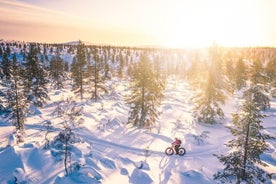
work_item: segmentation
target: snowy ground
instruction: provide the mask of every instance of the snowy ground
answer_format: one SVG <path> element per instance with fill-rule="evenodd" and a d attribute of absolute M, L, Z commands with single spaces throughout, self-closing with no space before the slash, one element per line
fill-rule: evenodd
<path fill-rule="evenodd" d="M 73 150 L 72 160 L 85 164 L 82 168 L 69 176 L 64 176 L 64 168 L 62 160 L 54 156 L 53 150 L 47 150 L 43 149 L 46 130 L 45 121 L 51 121 L 54 131 L 48 135 L 53 138 L 60 129 L 60 119 L 53 115 L 57 102 L 72 95 L 70 88 L 60 91 L 50 91 L 51 101 L 44 107 L 35 111 L 27 118 L 26 127 L 26 137 L 24 143 L 16 146 L 7 146 L 10 135 L 14 129 L 3 116 L 0 125 L 0 183 L 12 183 L 16 175 L 24 183 L 54 183 L 59 184 L 70 183 L 122 183 L 145 184 L 149 183 L 172 184 L 180 183 L 187 184 L 214 184 L 213 175 L 223 167 L 212 154 L 219 153 L 227 153 L 227 148 L 223 145 L 233 137 L 225 126 L 231 119 L 231 113 L 237 111 L 239 103 L 238 98 L 229 99 L 224 106 L 226 118 L 222 122 L 215 125 L 204 125 L 194 123 L 191 113 L 192 103 L 188 100 L 191 93 L 186 82 L 173 79 L 169 81 L 165 92 L 166 96 L 161 107 L 162 113 L 159 120 L 160 125 L 150 130 L 138 129 L 125 124 L 128 114 L 128 109 L 124 101 L 124 96 L 127 91 L 127 82 L 113 80 L 110 84 L 116 92 L 111 96 L 106 96 L 104 100 L 97 102 L 87 100 L 79 101 L 79 105 L 83 106 L 83 117 L 85 121 L 78 133 L 84 141 L 76 144 Z M 269 140 L 270 149 L 262 155 L 262 160 L 270 166 L 266 170 L 274 174 L 272 182 L 276 183 L 276 140 Z M 270 110 L 266 111 L 267 116 L 264 120 L 265 131 L 276 137 L 276 99 L 272 99 Z M 181 138 L 187 153 L 182 157 L 177 155 L 165 156 L 164 149 L 170 145 L 175 136 Z M 199 140 L 200 135 L 208 137 Z"/>

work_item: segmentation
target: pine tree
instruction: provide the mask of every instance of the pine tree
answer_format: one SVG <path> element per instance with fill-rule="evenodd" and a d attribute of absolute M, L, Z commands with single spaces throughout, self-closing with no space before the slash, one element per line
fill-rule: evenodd
<path fill-rule="evenodd" d="M 66 74 L 64 70 L 64 63 L 62 59 L 58 54 L 57 56 L 53 57 L 50 62 L 49 74 L 51 79 L 52 79 L 52 83 L 51 83 L 55 90 L 56 89 L 62 89 L 63 87 L 64 81 L 66 78 Z"/>
<path fill-rule="evenodd" d="M 118 58 L 119 56 L 119 59 L 118 59 L 120 63 L 118 67 L 118 72 L 117 70 L 118 74 L 118 77 L 121 78 L 123 77 L 123 70 L 125 66 L 125 62 L 124 58 L 122 54 L 122 50 L 121 52 L 120 50 Z"/>
<path fill-rule="evenodd" d="M 209 65 L 205 66 L 205 71 L 200 73 L 201 77 L 198 77 L 200 82 L 199 87 L 199 92 L 191 99 L 194 101 L 195 105 L 193 112 L 198 121 L 203 123 L 212 124 L 216 123 L 216 117 L 224 118 L 224 114 L 222 109 L 221 109 L 220 105 L 224 103 L 225 99 L 225 94 L 226 88 L 223 75 L 221 73 L 222 68 L 220 58 L 218 51 L 218 48 L 214 47 L 210 51 L 210 61 Z"/>
<path fill-rule="evenodd" d="M 264 86 L 266 83 L 267 77 L 265 74 L 265 70 L 261 61 L 256 59 L 250 67 L 249 70 L 250 90 L 254 90 L 254 95 L 257 95 L 258 98 L 256 98 L 258 104 L 261 108 L 263 110 L 270 108 L 270 104 L 269 99 L 265 94 L 267 92 L 265 87 Z"/>
<path fill-rule="evenodd" d="M 266 67 L 265 69 L 267 77 L 268 82 L 270 83 L 272 87 L 276 87 L 276 58 L 271 59 L 269 62 L 268 62 Z"/>
<path fill-rule="evenodd" d="M 229 58 L 226 58 L 225 61 L 226 61 L 225 66 L 225 71 L 226 69 L 225 73 L 227 80 L 228 85 L 229 83 L 228 87 L 229 85 L 229 90 L 227 91 L 230 91 L 233 95 L 233 93 L 235 89 L 235 72 L 234 63 L 233 59 Z"/>
<path fill-rule="evenodd" d="M 49 99 L 48 93 L 47 86 L 46 86 L 48 82 L 46 77 L 47 75 L 44 66 L 39 63 L 37 49 L 32 43 L 30 46 L 30 50 L 27 57 L 27 62 L 25 68 L 25 80 L 26 78 L 25 84 L 25 88 L 26 92 L 28 95 L 28 100 L 32 101 L 35 106 L 41 107 L 47 102 L 45 101 Z"/>
<path fill-rule="evenodd" d="M 5 51 L 3 55 L 1 67 L 3 76 L 3 81 L 5 84 L 9 83 L 11 75 L 11 62 L 9 58 L 8 57 L 8 53 L 6 52 Z"/>
<path fill-rule="evenodd" d="M 234 73 L 235 89 L 240 90 L 241 88 L 246 86 L 246 81 L 247 77 L 246 72 L 246 67 L 244 61 L 240 58 L 237 63 L 235 67 Z"/>
<path fill-rule="evenodd" d="M 94 49 L 93 52 L 93 59 L 94 63 L 88 67 L 89 73 L 89 77 L 90 85 L 92 90 L 91 91 L 92 95 L 91 98 L 95 100 L 100 99 L 100 96 L 102 92 L 108 93 L 107 92 L 107 90 L 104 84 L 104 82 L 106 78 L 104 78 L 103 69 L 103 65 L 100 61 L 99 56 L 97 49 Z"/>
<path fill-rule="evenodd" d="M 51 55 L 53 52 L 53 47 L 51 45 L 50 50 Z"/>
<path fill-rule="evenodd" d="M 164 86 L 164 82 L 161 77 L 157 75 L 153 68 L 152 64 L 149 59 L 146 55 L 142 55 L 139 62 L 136 64 L 134 66 L 130 72 L 131 82 L 130 91 L 131 89 L 131 95 L 127 99 L 127 103 L 129 104 L 130 108 L 128 122 L 135 126 L 142 127 L 149 127 L 154 124 L 158 117 L 159 113 L 157 109 L 161 102 L 163 95 Z"/>
<path fill-rule="evenodd" d="M 234 181 L 235 183 L 240 184 L 241 182 L 252 183 L 262 183 L 269 180 L 268 174 L 262 169 L 258 166 L 268 166 L 260 160 L 260 155 L 269 148 L 266 142 L 267 139 L 271 139 L 272 137 L 262 132 L 263 128 L 261 119 L 265 117 L 260 112 L 260 108 L 258 102 L 258 95 L 256 95 L 254 90 L 250 89 L 243 95 L 245 100 L 241 110 L 241 114 L 233 114 L 233 126 L 229 128 L 231 132 L 235 138 L 227 143 L 226 146 L 232 148 L 232 150 L 229 154 L 225 155 L 215 155 L 226 167 L 214 175 L 214 179 L 218 180 L 222 183 L 226 183 Z"/>
<path fill-rule="evenodd" d="M 1 44 L 0 46 L 0 57 L 4 56 L 3 55 L 3 50 Z"/>
<path fill-rule="evenodd" d="M 10 53 L 11 55 L 11 50 L 9 44 L 6 44 L 6 51 L 5 51 L 9 57 Z"/>
<path fill-rule="evenodd" d="M 9 88 L 7 92 L 8 99 L 9 105 L 9 109 L 11 110 L 11 114 L 10 118 L 15 126 L 18 134 L 18 138 L 22 141 L 22 137 L 21 137 L 24 130 L 24 124 L 28 108 L 28 104 L 26 100 L 26 95 L 25 97 L 23 82 L 22 71 L 19 67 L 18 63 L 17 62 L 16 54 L 13 54 L 13 59 L 11 71 L 11 80 Z"/>
<path fill-rule="evenodd" d="M 6 105 L 5 101 L 6 103 L 6 95 L 1 88 L 0 93 L 0 114 L 5 113 L 7 109 L 5 106 Z"/>
<path fill-rule="evenodd" d="M 204 81 L 206 73 L 205 74 L 206 68 L 206 63 L 204 63 L 202 58 L 201 58 L 199 53 L 197 52 L 192 52 L 189 58 L 190 60 L 190 64 L 188 68 L 187 66 L 187 78 L 189 82 L 193 88 L 199 88 L 203 85 L 201 85 L 202 81 Z"/>
<path fill-rule="evenodd" d="M 258 59 L 254 60 L 253 61 L 251 67 L 250 65 L 249 73 L 249 77 L 250 81 L 254 84 L 264 84 L 265 80 L 264 69 L 262 62 Z"/>
<path fill-rule="evenodd" d="M 204 122 L 202 123 L 212 124 L 216 123 L 216 117 L 222 118 L 225 116 L 224 115 L 223 111 L 220 106 L 220 103 L 224 103 L 225 98 L 222 90 L 217 88 L 216 87 L 217 84 L 213 77 L 213 76 L 209 70 L 207 77 L 206 75 L 206 82 L 202 88 L 200 93 L 196 96 L 193 99 L 193 100 L 195 104 L 194 113 L 197 118 L 198 122 Z"/>
<path fill-rule="evenodd" d="M 103 80 L 110 80 L 111 79 L 111 75 L 109 63 L 105 60 L 104 62 L 104 66 L 103 70 L 104 68 L 103 75 Z"/>
<path fill-rule="evenodd" d="M 81 99 L 83 99 L 83 95 L 85 91 L 84 89 L 85 81 L 85 67 L 87 63 L 86 61 L 85 50 L 85 45 L 80 41 L 77 47 L 77 53 L 73 60 L 71 68 L 71 70 L 73 81 L 73 90 L 76 94 L 80 94 Z"/>

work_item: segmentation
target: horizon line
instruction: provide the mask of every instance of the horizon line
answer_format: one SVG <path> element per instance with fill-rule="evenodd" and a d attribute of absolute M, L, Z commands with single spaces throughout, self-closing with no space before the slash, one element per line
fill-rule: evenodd
<path fill-rule="evenodd" d="M 149 44 L 145 44 L 129 45 L 106 43 L 94 43 L 90 41 L 87 41 L 79 39 L 70 41 L 58 42 L 46 42 L 25 40 L 11 39 L 0 38 L 0 41 L 9 42 L 15 42 L 32 43 L 51 44 L 58 44 L 77 45 L 76 43 L 80 41 L 85 45 L 88 46 L 94 45 L 101 46 L 123 47 L 142 48 L 147 48 L 166 49 L 198 49 L 209 48 L 215 45 L 216 46 L 222 47 L 225 48 L 276 48 L 276 46 L 274 45 L 245 45 L 241 46 L 227 45 L 220 44 L 216 42 L 213 42 L 212 44 L 204 46 L 194 46 L 172 47 L 160 44 L 161 45 Z"/>

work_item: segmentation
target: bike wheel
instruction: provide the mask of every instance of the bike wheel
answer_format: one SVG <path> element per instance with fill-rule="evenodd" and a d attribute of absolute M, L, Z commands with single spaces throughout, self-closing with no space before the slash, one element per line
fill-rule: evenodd
<path fill-rule="evenodd" d="M 173 148 L 169 147 L 167 149 L 166 147 L 165 154 L 169 156 L 170 156 L 174 154 L 174 152 Z"/>
<path fill-rule="evenodd" d="M 183 147 L 179 148 L 178 153 L 179 156 L 181 156 L 185 155 L 186 151 L 185 148 L 181 148 Z"/>

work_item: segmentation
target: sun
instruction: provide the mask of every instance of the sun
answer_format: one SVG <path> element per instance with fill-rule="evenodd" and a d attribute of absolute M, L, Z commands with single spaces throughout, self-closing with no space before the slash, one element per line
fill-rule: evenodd
<path fill-rule="evenodd" d="M 170 48 L 186 48 L 205 47 L 211 44 L 213 40 L 212 32 L 207 31 L 205 30 L 204 32 L 196 31 L 197 30 L 201 30 L 203 26 L 199 25 L 194 25 L 194 27 L 187 28 L 185 25 L 176 25 L 172 27 L 175 29 L 169 29 L 162 37 L 162 44 Z"/>
<path fill-rule="evenodd" d="M 220 1 L 213 0 L 213 4 L 197 7 L 193 9 L 185 8 L 187 9 L 174 9 L 168 12 L 165 20 L 159 29 L 159 36 L 161 44 L 167 47 L 173 48 L 194 47 L 204 47 L 212 45 L 215 42 L 223 46 L 242 46 L 255 45 L 261 41 L 264 34 L 262 27 L 263 26 L 259 15 L 254 12 L 256 12 L 254 7 L 244 7 L 242 3 L 239 4 L 230 2 L 224 4 Z M 215 5 L 219 7 L 217 9 Z"/>
<path fill-rule="evenodd" d="M 212 17 L 213 15 L 209 13 L 207 19 L 205 9 L 198 9 L 195 11 L 188 10 L 184 11 L 175 11 L 168 13 L 167 18 L 164 22 L 164 26 L 160 27 L 161 33 L 160 31 L 161 36 L 162 44 L 168 47 L 174 48 L 193 47 L 204 47 L 210 45 L 214 41 L 217 27 Z"/>

